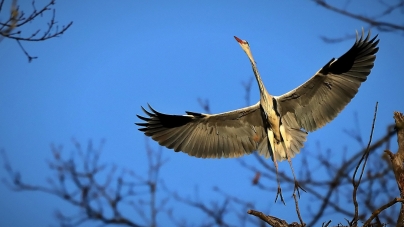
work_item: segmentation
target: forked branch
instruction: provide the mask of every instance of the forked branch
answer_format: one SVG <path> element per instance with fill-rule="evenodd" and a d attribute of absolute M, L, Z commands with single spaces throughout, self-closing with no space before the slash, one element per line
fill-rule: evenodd
<path fill-rule="evenodd" d="M 17 3 L 17 0 L 13 0 L 10 11 L 10 16 L 4 21 L 0 21 L 0 41 L 4 38 L 15 40 L 30 62 L 37 57 L 31 55 L 26 51 L 21 42 L 33 41 L 34 42 L 44 41 L 50 39 L 61 36 L 72 24 L 74 22 L 70 22 L 66 25 L 59 27 L 55 19 L 56 15 L 56 10 L 52 7 L 56 4 L 56 0 L 51 0 L 44 6 L 38 9 L 36 8 L 35 4 L 35 0 L 32 1 L 32 11 L 27 14 L 21 10 Z M 47 23 L 47 27 L 43 29 L 39 28 L 32 33 L 23 35 L 23 33 L 28 33 L 23 31 L 26 27 L 26 25 L 31 23 L 35 20 L 41 17 L 49 11 L 52 12 L 50 19 Z M 0 12 L 1 12 L 4 0 L 0 0 Z"/>

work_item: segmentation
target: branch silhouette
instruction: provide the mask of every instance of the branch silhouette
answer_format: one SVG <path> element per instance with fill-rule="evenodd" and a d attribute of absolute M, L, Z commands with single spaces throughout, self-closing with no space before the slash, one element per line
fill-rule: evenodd
<path fill-rule="evenodd" d="M 61 199 L 77 208 L 77 214 L 73 215 L 66 215 L 60 210 L 55 210 L 55 216 L 61 226 L 78 226 L 86 222 L 91 222 L 107 224 L 112 224 L 135 227 L 148 226 L 157 226 L 157 217 L 159 213 L 163 211 L 168 198 L 164 198 L 158 201 L 156 199 L 157 190 L 159 183 L 159 172 L 167 160 L 163 159 L 161 150 L 157 151 L 151 150 L 150 146 L 146 146 L 148 158 L 148 173 L 146 178 L 132 170 L 121 168 L 120 170 L 116 165 L 100 164 L 100 158 L 105 141 L 101 141 L 98 147 L 94 147 L 92 141 L 89 141 L 85 150 L 80 143 L 74 140 L 72 142 L 75 148 L 70 158 L 65 158 L 62 146 L 51 146 L 52 156 L 52 160 L 48 161 L 48 167 L 55 175 L 47 179 L 48 185 L 38 185 L 27 183 L 23 181 L 20 173 L 13 169 L 4 151 L 2 151 L 4 166 L 9 176 L 8 180 L 3 178 L 3 182 L 13 191 L 37 191 L 55 196 Z M 138 215 L 138 220 L 134 220 L 133 215 L 125 216 L 122 212 L 122 207 L 127 207 L 132 208 L 133 212 Z M 147 215 L 145 211 L 148 206 L 151 215 Z M 145 200 L 144 193 L 150 198 Z"/>
<path fill-rule="evenodd" d="M 404 0 L 392 1 L 376 1 L 380 6 L 375 14 L 370 16 L 362 14 L 352 11 L 348 10 L 347 7 L 338 7 L 329 3 L 325 0 L 311 0 L 316 4 L 326 9 L 341 15 L 347 17 L 363 22 L 367 25 L 366 30 L 374 29 L 381 32 L 393 32 L 397 33 L 400 32 L 404 32 L 404 23 L 401 24 L 397 21 L 389 22 L 387 17 L 394 13 L 399 13 L 404 14 Z M 323 36 L 319 36 L 324 42 L 331 43 L 339 42 L 355 38 L 355 36 L 349 35 L 344 36 L 336 38 L 332 38 Z M 345 2 L 345 6 L 349 5 L 351 1 L 349 0 Z"/>
<path fill-rule="evenodd" d="M 45 41 L 54 38 L 59 37 L 67 31 L 74 22 L 70 22 L 66 25 L 62 25 L 60 28 L 55 18 L 56 16 L 56 10 L 53 8 L 56 3 L 56 0 L 51 0 L 44 6 L 40 8 L 36 8 L 35 0 L 32 1 L 32 10 L 30 13 L 26 13 L 20 9 L 18 5 L 17 0 L 13 0 L 10 11 L 10 16 L 4 21 L 0 21 L 0 41 L 5 38 L 8 39 L 15 40 L 18 44 L 21 49 L 28 59 L 29 63 L 30 62 L 38 57 L 36 56 L 31 56 L 22 45 L 22 42 L 36 42 Z M 51 17 L 47 23 L 47 28 L 40 28 L 36 29 L 34 33 L 28 34 L 24 34 L 24 30 L 26 29 L 27 25 L 31 23 L 49 12 L 51 12 Z M 0 0 L 0 13 L 3 8 L 4 0 Z"/>

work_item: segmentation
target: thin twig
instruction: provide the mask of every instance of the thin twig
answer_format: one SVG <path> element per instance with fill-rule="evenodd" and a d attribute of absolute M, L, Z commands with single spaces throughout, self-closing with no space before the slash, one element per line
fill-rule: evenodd
<path fill-rule="evenodd" d="M 301 224 L 301 226 L 305 226 L 305 224 L 302 219 L 299 208 L 298 200 L 296 195 L 297 194 L 293 193 L 293 197 L 295 201 L 295 204 L 296 210 L 299 220 Z"/>
<path fill-rule="evenodd" d="M 210 111 L 210 107 L 209 100 L 207 99 L 204 100 L 200 98 L 198 98 L 198 102 L 202 108 L 205 112 L 206 113 L 210 114 L 211 113 Z"/>
<path fill-rule="evenodd" d="M 25 49 L 20 42 L 20 40 L 16 40 L 21 49 L 27 57 L 29 62 L 30 63 L 33 59 L 37 59 L 38 58 L 37 56 L 33 56 L 29 55 L 27 51 Z"/>
<path fill-rule="evenodd" d="M 388 32 L 395 31 L 399 30 L 404 31 L 404 26 L 397 24 L 381 21 L 375 20 L 369 17 L 364 16 L 350 12 L 346 10 L 338 8 L 329 4 L 324 0 L 313 0 L 314 2 L 323 7 L 330 10 L 345 16 L 364 22 L 376 28 L 381 31 L 386 31 Z M 400 3 L 399 5 L 395 7 L 398 8 L 402 6 Z"/>
<path fill-rule="evenodd" d="M 394 198 L 394 199 L 387 203 L 383 205 L 379 208 L 377 210 L 373 211 L 372 215 L 367 219 L 363 225 L 365 227 L 370 226 L 372 221 L 384 210 L 390 207 L 398 202 L 404 203 L 404 199 L 400 198 Z"/>
<path fill-rule="evenodd" d="M 249 106 L 250 104 L 250 97 L 252 84 L 254 77 L 250 77 L 248 81 L 246 82 L 243 81 L 242 83 L 245 93 L 245 98 L 246 106 Z"/>
<path fill-rule="evenodd" d="M 378 102 L 376 102 L 374 115 L 371 129 L 369 141 L 366 150 L 360 160 L 356 167 L 352 178 L 353 192 L 353 198 L 354 206 L 355 210 L 353 220 L 349 223 L 353 226 L 356 226 L 359 219 L 359 213 L 358 215 L 359 206 L 357 200 L 357 191 L 361 182 L 363 174 L 370 152 L 370 147 L 372 140 L 374 129 L 377 114 L 378 106 Z M 355 181 L 356 175 L 358 170 L 361 165 L 362 161 L 364 161 L 360 174 L 359 179 L 358 181 Z"/>
<path fill-rule="evenodd" d="M 9 18 L 4 21 L 5 22 L 0 21 L 0 41 L 4 38 L 16 40 L 20 48 L 24 53 L 27 57 L 29 62 L 38 57 L 30 56 L 23 46 L 21 41 L 37 42 L 46 40 L 61 36 L 66 31 L 70 28 L 73 22 L 69 22 L 67 25 L 63 25 L 60 30 L 55 19 L 56 15 L 56 10 L 52 8 L 55 4 L 56 0 L 51 0 L 44 6 L 38 9 L 35 6 L 35 0 L 32 1 L 32 5 L 33 9 L 31 13 L 26 15 L 23 11 L 20 11 L 16 0 L 13 0 L 11 8 L 11 14 Z M 26 26 L 28 24 L 32 22 L 47 11 L 52 11 L 52 15 L 47 24 L 46 29 L 38 29 L 30 35 L 22 35 L 22 31 Z M 1 0 L 1 7 L 3 3 Z M 40 31 L 45 30 L 42 32 Z"/>

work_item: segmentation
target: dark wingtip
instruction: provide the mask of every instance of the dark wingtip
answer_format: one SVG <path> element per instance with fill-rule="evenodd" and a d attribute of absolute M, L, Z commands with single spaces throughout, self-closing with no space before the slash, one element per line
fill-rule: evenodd
<path fill-rule="evenodd" d="M 151 111 L 155 114 L 157 115 L 162 114 L 160 113 L 151 107 L 151 106 L 148 102 L 148 106 Z"/>
<path fill-rule="evenodd" d="M 138 115 L 137 116 L 138 118 L 144 121 L 148 121 L 149 119 L 149 118 Z"/>
<path fill-rule="evenodd" d="M 332 73 L 337 74 L 341 74 L 348 71 L 352 67 L 354 63 L 356 58 L 365 54 L 367 56 L 375 55 L 379 49 L 376 45 L 379 43 L 379 39 L 377 39 L 378 35 L 370 39 L 371 35 L 370 29 L 366 35 L 363 27 L 362 32 L 360 38 L 358 30 L 356 30 L 356 40 L 352 47 L 344 54 L 340 58 L 335 60 L 334 58 L 325 65 L 320 71 L 320 73 L 324 74 Z"/>
<path fill-rule="evenodd" d="M 371 31 L 370 28 L 365 38 L 365 32 L 363 26 L 362 28 L 362 34 L 360 38 L 358 40 L 358 32 L 356 29 L 356 41 L 354 45 L 357 45 L 359 43 L 374 43 L 374 45 L 377 45 L 379 41 L 379 39 L 377 39 L 379 34 L 377 34 L 372 38 L 370 40 L 371 35 Z"/>
<path fill-rule="evenodd" d="M 148 111 L 142 106 L 141 107 L 144 113 L 150 117 L 153 117 L 154 115 L 154 114 Z"/>
<path fill-rule="evenodd" d="M 137 125 L 143 127 L 147 127 L 151 124 L 147 123 L 134 123 Z"/>

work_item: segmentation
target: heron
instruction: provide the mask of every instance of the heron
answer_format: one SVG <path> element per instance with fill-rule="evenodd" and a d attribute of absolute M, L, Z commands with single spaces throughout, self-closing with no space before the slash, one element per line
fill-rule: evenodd
<path fill-rule="evenodd" d="M 185 111 L 186 115 L 174 115 L 158 112 L 149 105 L 149 110 L 141 107 L 147 117 L 136 115 L 144 122 L 136 123 L 143 133 L 164 146 L 177 152 L 182 151 L 191 156 L 202 158 L 229 158 L 238 157 L 256 152 L 267 158 L 271 157 L 274 163 L 277 175 L 278 191 L 275 202 L 279 194 L 283 200 L 278 173 L 278 161 L 288 160 L 295 182 L 295 190 L 301 188 L 296 179 L 293 169 L 291 159 L 299 153 L 305 142 L 308 132 L 312 132 L 324 126 L 338 115 L 357 93 L 362 82 L 366 81 L 374 65 L 375 55 L 378 51 L 378 34 L 372 38 L 370 30 L 365 37 L 363 28 L 361 36 L 356 31 L 356 40 L 352 47 L 339 58 L 333 58 L 329 61 L 306 82 L 294 89 L 280 96 L 271 95 L 266 89 L 262 80 L 248 42 L 235 36 L 234 37 L 246 54 L 251 64 L 260 93 L 260 100 L 255 104 L 244 108 L 217 114 L 210 114 Z M 270 84 L 276 84 L 275 80 Z"/>

